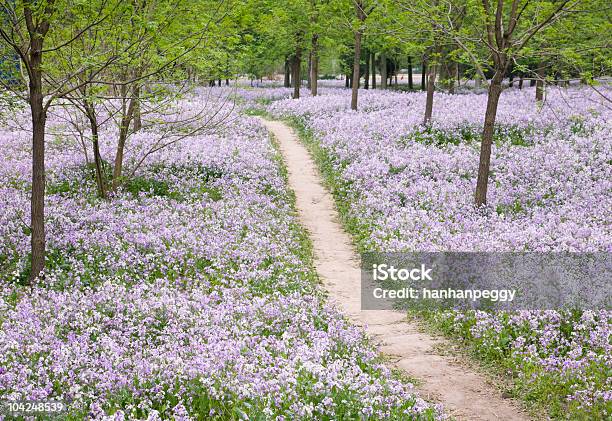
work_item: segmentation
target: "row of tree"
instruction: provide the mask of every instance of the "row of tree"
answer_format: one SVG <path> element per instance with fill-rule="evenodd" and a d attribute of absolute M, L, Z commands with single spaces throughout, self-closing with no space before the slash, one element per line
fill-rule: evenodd
<path fill-rule="evenodd" d="M 219 85 L 240 74 L 255 78 L 284 71 L 286 85 L 293 85 L 293 98 L 300 98 L 301 79 L 307 79 L 312 95 L 317 95 L 319 74 L 345 74 L 352 90 L 351 108 L 358 109 L 360 81 L 365 88 L 386 88 L 403 64 L 409 69 L 409 88 L 413 88 L 412 68 L 418 64 L 422 71 L 421 88 L 428 91 L 423 124 L 430 124 L 436 83 L 452 92 L 459 74 L 487 87 L 488 94 L 475 204 L 486 204 L 487 183 L 495 117 L 504 77 L 518 75 L 542 82 L 548 74 L 560 79 L 580 78 L 588 82 L 610 70 L 610 8 L 605 0 L 399 0 L 0 0 L 0 84 L 29 106 L 31 113 L 32 146 L 31 245 L 31 281 L 44 269 L 46 248 L 44 218 L 45 171 L 45 140 L 47 116 L 57 106 L 66 113 L 88 159 L 91 154 L 99 197 L 105 198 L 142 164 L 140 160 L 125 173 L 124 154 L 130 136 L 146 127 L 146 115 L 166 110 L 187 84 Z M 113 163 L 105 162 L 100 155 L 99 132 L 103 124 L 115 124 L 117 136 Z M 192 121 L 175 122 L 180 133 L 195 133 L 214 124 L 205 115 L 220 116 L 214 111 L 195 115 Z M 161 136 L 144 158 L 157 150 L 179 140 L 180 136 Z"/>
<path fill-rule="evenodd" d="M 377 62 L 381 78 L 381 88 L 385 88 L 389 77 L 397 71 L 397 56 L 408 56 L 409 84 L 412 88 L 412 57 L 421 57 L 423 87 L 427 92 L 423 123 L 428 126 L 431 121 L 435 88 L 437 78 L 452 91 L 460 68 L 479 84 L 487 84 L 488 97 L 483 129 L 478 176 L 474 199 L 476 207 L 486 204 L 492 142 L 498 105 L 505 78 L 520 75 L 519 87 L 526 76 L 537 83 L 536 100 L 543 101 L 545 77 L 553 75 L 556 80 L 576 78 L 591 84 L 596 77 L 608 74 L 611 67 L 610 47 L 612 23 L 609 3 L 603 0 L 453 0 L 292 0 L 280 2 L 262 0 L 257 3 L 265 9 L 264 28 L 282 29 L 272 34 L 262 31 L 272 49 L 268 50 L 278 58 L 284 54 L 286 84 L 293 79 L 294 99 L 299 98 L 301 80 L 300 73 L 303 57 L 308 54 L 309 84 L 313 96 L 317 94 L 317 80 L 321 45 L 341 50 L 347 82 L 352 87 L 351 108 L 357 110 L 361 77 L 365 78 L 365 88 L 371 72 L 373 89 L 375 87 Z"/>

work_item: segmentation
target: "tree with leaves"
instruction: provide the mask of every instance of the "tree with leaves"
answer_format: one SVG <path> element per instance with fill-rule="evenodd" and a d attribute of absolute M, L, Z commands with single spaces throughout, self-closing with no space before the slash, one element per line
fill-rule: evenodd
<path fill-rule="evenodd" d="M 29 282 L 32 283 L 43 271 L 45 264 L 46 245 L 45 224 L 45 135 L 48 110 L 54 102 L 83 87 L 88 81 L 84 80 L 84 75 L 107 64 L 91 59 L 73 72 L 54 76 L 48 68 L 47 62 L 57 55 L 68 49 L 87 32 L 107 19 L 117 6 L 117 2 L 105 1 L 91 1 L 86 3 L 60 0 L 47 0 L 43 1 L 29 0 L 4 0 L 0 5 L 4 21 L 0 31 L 0 39 L 4 45 L 5 52 L 11 48 L 18 57 L 25 72 L 27 92 L 23 97 L 30 107 L 32 130 L 32 184 L 30 222 L 31 249 Z M 18 85 L 8 86 L 3 82 L 7 88 L 22 96 L 22 92 Z M 67 10 L 74 11 L 72 15 L 66 15 Z M 74 19 L 73 15 L 78 15 L 78 19 Z"/>
<path fill-rule="evenodd" d="M 499 0 L 494 4 L 487 0 L 481 0 L 481 17 L 480 32 L 493 62 L 494 75 L 490 81 L 481 144 L 477 183 L 474 200 L 477 207 L 486 204 L 491 152 L 494 130 L 499 99 L 502 92 L 502 82 L 510 65 L 520 52 L 537 33 L 566 14 L 569 7 L 577 3 L 577 0 L 562 0 L 558 2 L 521 0 Z"/>

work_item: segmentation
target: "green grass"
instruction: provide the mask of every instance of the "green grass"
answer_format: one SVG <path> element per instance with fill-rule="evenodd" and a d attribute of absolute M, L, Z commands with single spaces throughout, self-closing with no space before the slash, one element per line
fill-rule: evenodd
<path fill-rule="evenodd" d="M 449 146 L 456 146 L 462 144 L 475 144 L 480 143 L 482 134 L 482 128 L 473 126 L 461 126 L 452 131 L 439 129 L 431 127 L 419 128 L 399 139 L 399 143 L 405 145 L 411 142 L 416 142 L 440 147 Z M 530 139 L 537 130 L 534 127 L 522 128 L 515 126 L 496 126 L 493 139 L 497 146 L 507 144 L 514 146 L 519 146 L 528 147 L 534 145 Z"/>

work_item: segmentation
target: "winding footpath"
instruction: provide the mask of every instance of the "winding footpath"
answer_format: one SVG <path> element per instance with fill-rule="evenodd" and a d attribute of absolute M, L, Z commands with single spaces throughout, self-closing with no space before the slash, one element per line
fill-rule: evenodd
<path fill-rule="evenodd" d="M 260 120 L 276 138 L 287 168 L 290 188 L 295 192 L 299 219 L 310 235 L 313 244 L 316 269 L 331 300 L 353 323 L 364 327 L 367 333 L 379 344 L 380 350 L 396 368 L 401 369 L 411 377 L 418 379 L 417 389 L 422 397 L 428 400 L 441 403 L 449 414 L 458 420 L 525 420 L 530 419 L 510 400 L 502 398 L 501 393 L 488 383 L 484 377 L 461 364 L 461 360 L 445 355 L 437 351 L 444 342 L 421 332 L 415 324 L 408 321 L 405 313 L 388 310 L 373 310 L 365 311 L 360 309 L 360 259 L 352 244 L 351 238 L 342 227 L 331 195 L 323 186 L 316 165 L 305 146 L 301 144 L 291 128 L 280 121 Z"/>

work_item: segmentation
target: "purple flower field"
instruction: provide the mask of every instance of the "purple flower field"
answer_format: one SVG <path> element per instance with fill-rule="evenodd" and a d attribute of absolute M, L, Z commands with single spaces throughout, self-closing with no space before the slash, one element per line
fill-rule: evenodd
<path fill-rule="evenodd" d="M 433 127 L 424 133 L 420 125 L 425 95 L 370 91 L 363 93 L 363 112 L 349 112 L 346 97 L 340 89 L 336 94 L 295 101 L 286 100 L 273 103 L 268 109 L 275 115 L 301 117 L 319 140 L 321 145 L 331 156 L 333 166 L 347 187 L 343 192 L 351 201 L 351 216 L 358 218 L 370 234 L 362 245 L 368 249 L 400 250 L 527 251 L 612 251 L 609 212 L 612 208 L 611 177 L 612 140 L 610 130 L 612 112 L 594 92 L 551 93 L 544 108 L 538 113 L 530 91 L 505 92 L 500 105 L 498 141 L 492 155 L 492 177 L 489 194 L 490 213 L 482 214 L 473 212 L 472 199 L 478 162 L 478 135 L 487 97 L 483 95 L 451 95 L 437 94 Z"/>
<path fill-rule="evenodd" d="M 32 288 L 21 286 L 28 270 L 29 233 L 25 221 L 29 212 L 30 148 L 26 113 L 19 113 L 0 126 L 0 400 L 62 400 L 69 406 L 64 418 L 75 419 L 293 419 L 444 418 L 440 410 L 415 396 L 411 385 L 395 379 L 360 329 L 352 326 L 328 304 L 318 289 L 305 234 L 298 225 L 277 152 L 258 120 L 233 112 L 231 122 L 215 132 L 189 138 L 153 154 L 122 189 L 107 200 L 97 199 L 95 180 L 77 139 L 69 135 L 61 109 L 49 117 L 47 144 L 47 225 L 48 253 L 45 279 Z M 132 168 L 158 133 L 154 121 L 130 138 L 125 167 Z M 102 159 L 111 161 L 116 128 L 109 124 L 100 134 Z M 183 100 L 177 106 L 185 115 L 200 107 L 198 95 Z"/>
<path fill-rule="evenodd" d="M 0 421 L 78 420 L 265 421 L 612 420 L 612 78 L 610 6 L 605 0 L 505 0 L 492 1 L 334 0 L 3 0 L 0 5 Z"/>
<path fill-rule="evenodd" d="M 473 204 L 486 95 L 435 93 L 432 125 L 428 129 L 421 126 L 426 94 L 360 90 L 360 111 L 350 111 L 350 90 L 328 89 L 319 96 L 294 101 L 277 92 L 277 100 L 266 107 L 274 117 L 289 118 L 300 128 L 330 185 L 347 228 L 352 232 L 361 251 L 520 251 L 555 252 L 612 251 L 611 211 L 612 207 L 612 109 L 603 96 L 589 88 L 558 89 L 551 87 L 541 108 L 535 102 L 533 89 L 504 91 L 500 102 L 492 157 L 488 208 L 476 211 Z M 479 357 L 510 374 L 520 395 L 527 401 L 545 405 L 553 416 L 600 419 L 612 415 L 612 313 L 606 311 L 574 313 L 553 311 L 524 311 L 512 314 L 467 313 L 447 312 L 427 316 L 438 329 L 466 341 Z"/>

